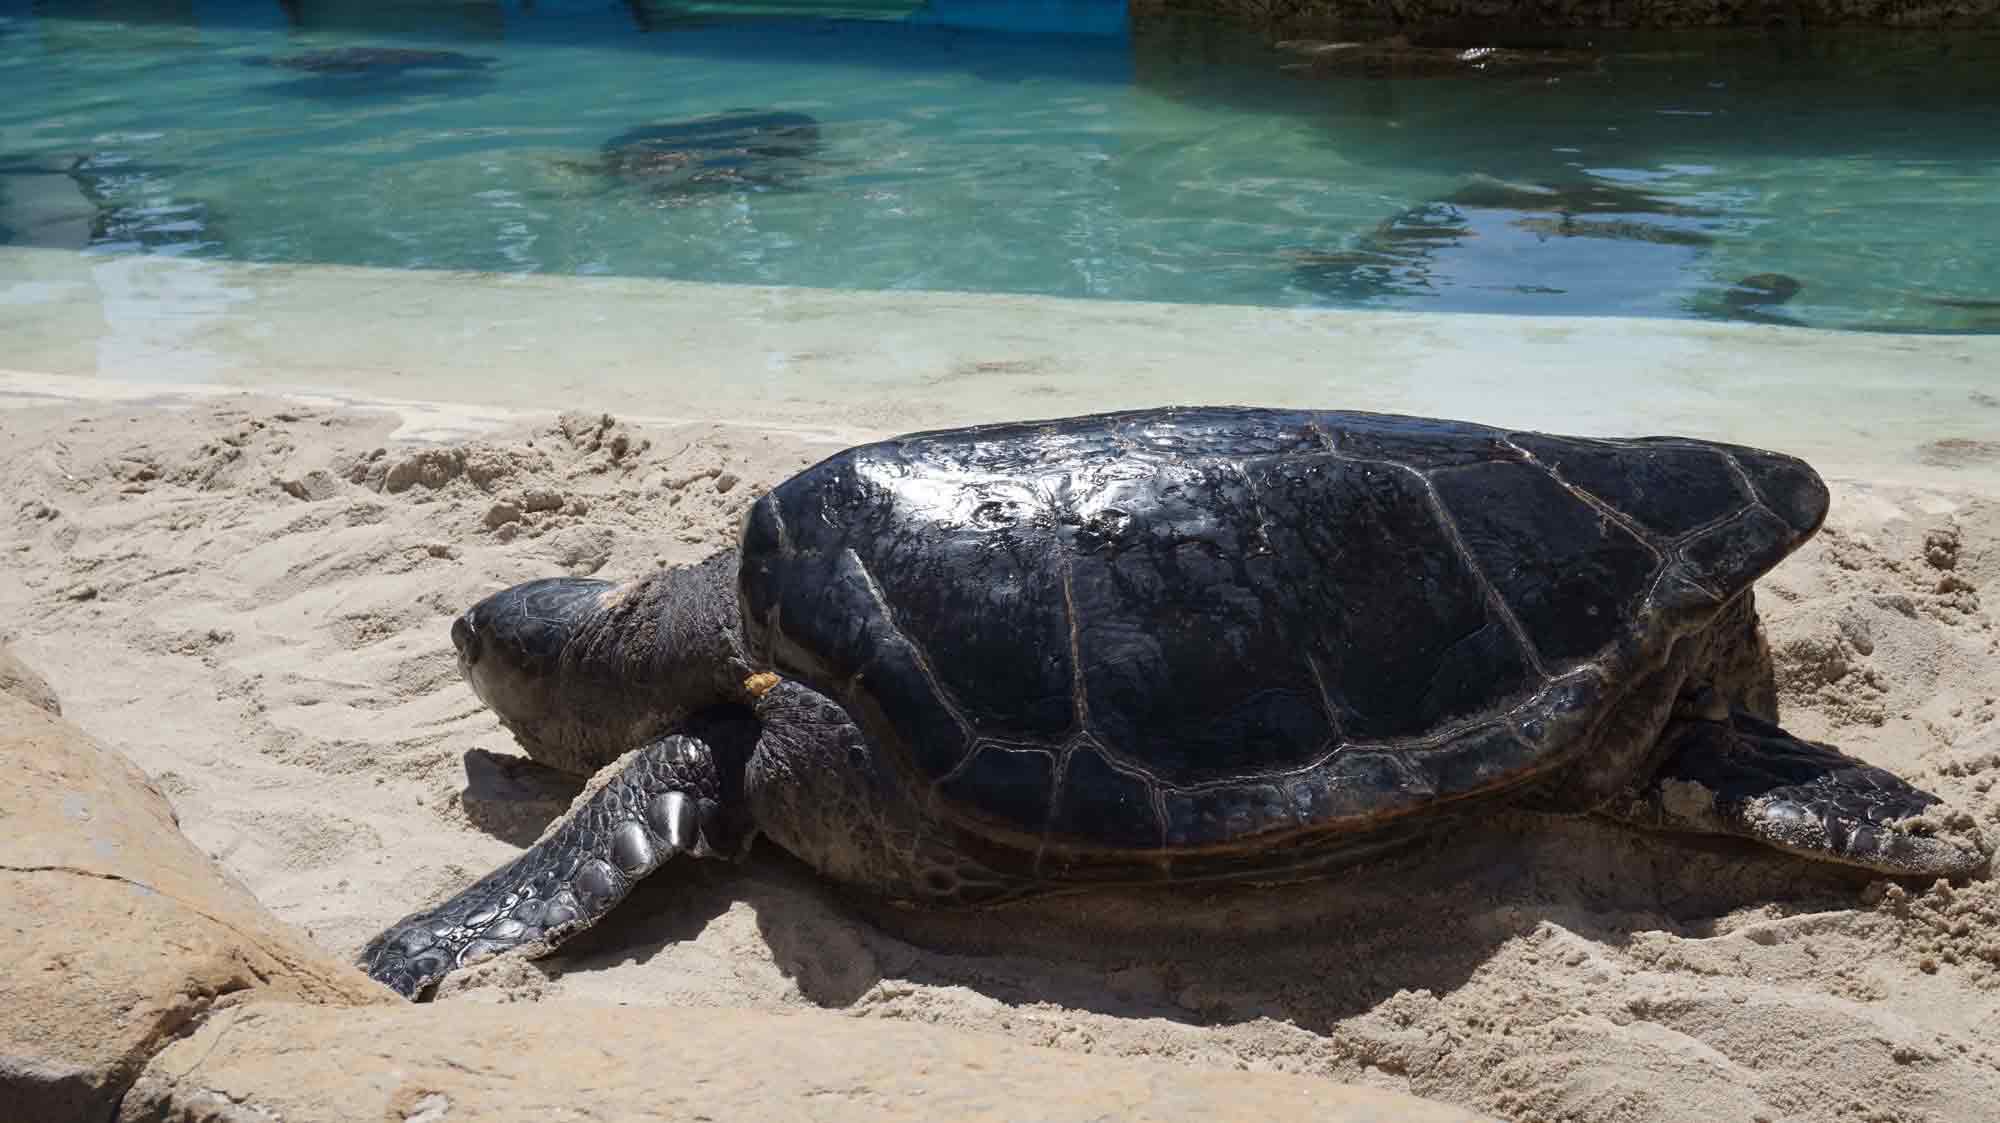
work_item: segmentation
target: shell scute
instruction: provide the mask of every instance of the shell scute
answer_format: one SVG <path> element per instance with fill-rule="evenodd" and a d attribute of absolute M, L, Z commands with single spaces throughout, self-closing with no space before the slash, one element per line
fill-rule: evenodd
<path fill-rule="evenodd" d="M 1718 449 L 1667 440 L 1618 444 L 1515 433 L 1513 441 L 1564 480 L 1624 514 L 1651 533 L 1671 539 L 1739 513 L 1750 498 Z"/>
<path fill-rule="evenodd" d="M 1144 778 L 1113 768 L 1099 752 L 1081 747 L 1070 754 L 1061 792 L 1049 821 L 1048 834 L 1052 839 L 1118 848 L 1153 849 L 1161 845 L 1163 826 L 1153 804 L 1151 783 Z"/>
<path fill-rule="evenodd" d="M 1516 460 L 1497 460 L 1437 473 L 1432 482 L 1474 565 L 1485 574 L 1497 596 L 1518 621 L 1546 667 L 1590 658 L 1622 634 L 1649 591 L 1662 559 L 1652 548 L 1535 465 Z"/>

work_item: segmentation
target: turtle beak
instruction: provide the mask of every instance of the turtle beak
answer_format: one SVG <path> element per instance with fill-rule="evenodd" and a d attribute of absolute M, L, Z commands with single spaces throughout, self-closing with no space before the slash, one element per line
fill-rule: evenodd
<path fill-rule="evenodd" d="M 470 610 L 456 618 L 451 628 L 451 638 L 458 655 L 458 662 L 462 675 L 467 674 L 478 663 L 482 650 L 479 634 L 472 619 L 475 610 Z"/>
<path fill-rule="evenodd" d="M 578 624 L 599 606 L 603 592 L 612 586 L 606 581 L 572 578 L 555 578 L 532 581 L 506 588 L 479 601 L 455 619 L 450 629 L 461 675 L 481 700 L 494 709 L 504 722 L 539 721 L 553 703 L 562 654 Z"/>

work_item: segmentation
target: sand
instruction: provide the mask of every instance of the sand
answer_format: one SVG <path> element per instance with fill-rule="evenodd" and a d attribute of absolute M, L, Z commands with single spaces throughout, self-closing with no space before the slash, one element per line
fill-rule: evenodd
<path fill-rule="evenodd" d="M 439 1001 L 529 1004 L 556 995 L 673 1006 L 828 1007 L 849 1015 L 977 1027 L 1072 1051 L 1161 1056 L 1200 1066 L 1304 1072 L 1425 1095 L 1521 1120 L 1975 1120 L 2000 1104 L 2000 893 L 1991 882 L 1898 886 L 1761 852 L 1521 814 L 1472 825 L 1420 851 L 1319 884 L 1287 889 L 1095 894 L 967 917 L 885 910 L 842 896 L 769 848 L 742 867 L 695 867 L 654 878 L 609 920 L 547 961 L 499 960 L 453 979 Z M 519 850 L 581 787 L 529 764 L 457 677 L 446 630 L 453 613 L 503 584 L 556 573 L 620 576 L 696 559 L 723 543 L 758 490 L 859 434 L 706 423 L 644 424 L 588 413 L 377 410 L 329 400 L 155 391 L 147 400 L 81 402 L 13 397 L 0 417 L 0 636 L 51 682 L 70 717 L 152 773 L 173 799 L 185 831 L 281 916 L 342 955 L 414 907 L 449 894 Z M 1902 773 L 1946 797 L 1964 829 L 2000 840 L 2000 664 L 2000 503 L 1953 476 L 1982 480 L 2000 455 L 1969 440 L 1937 449 L 1924 485 L 1836 477 L 1828 529 L 1761 584 L 1788 726 Z"/>

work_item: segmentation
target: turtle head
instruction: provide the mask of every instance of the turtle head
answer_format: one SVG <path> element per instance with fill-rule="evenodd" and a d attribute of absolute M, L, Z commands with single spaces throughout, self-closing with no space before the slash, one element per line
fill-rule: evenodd
<path fill-rule="evenodd" d="M 516 585 L 488 596 L 461 614 L 452 624 L 451 633 L 461 675 L 478 695 L 517 736 L 537 739 L 562 707 L 560 688 L 564 655 L 583 624 L 598 611 L 612 585 L 604 581 L 574 578 L 550 578 Z"/>
<path fill-rule="evenodd" d="M 746 705 L 756 694 L 745 681 L 752 669 L 744 659 L 735 589 L 736 553 L 727 550 L 694 565 L 659 569 L 624 583 L 569 577 L 534 580 L 493 593 L 460 615 L 450 627 L 461 675 L 533 759 L 550 766 L 584 774 L 676 726 L 697 710 L 724 704 Z"/>

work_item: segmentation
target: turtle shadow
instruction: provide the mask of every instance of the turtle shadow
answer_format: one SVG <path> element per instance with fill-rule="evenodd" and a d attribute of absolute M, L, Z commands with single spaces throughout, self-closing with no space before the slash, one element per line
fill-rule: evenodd
<path fill-rule="evenodd" d="M 553 977 L 626 962 L 645 964 L 669 946 L 696 939 L 710 923 L 728 911 L 741 897 L 733 870 L 717 862 L 679 862 L 641 881 L 606 919 L 565 942 L 558 955 L 538 962 Z"/>
<path fill-rule="evenodd" d="M 465 785 L 459 794 L 460 807 L 472 825 L 494 837 L 521 848 L 533 844 L 551 821 L 564 813 L 586 784 L 585 779 L 542 765 L 526 757 L 474 748 L 463 753 Z"/>
<path fill-rule="evenodd" d="M 843 1008 L 858 1001 L 883 979 L 866 920 L 801 862 L 772 847 L 763 847 L 743 862 L 679 860 L 647 877 L 602 922 L 565 942 L 558 955 L 538 962 L 554 978 L 622 964 L 645 965 L 676 945 L 696 940 L 710 924 L 740 904 L 751 909 L 774 965 L 809 1001 L 826 1008 Z"/>
<path fill-rule="evenodd" d="M 1794 858 L 1733 840 L 1646 833 L 1607 822 L 1509 812 L 1433 834 L 1395 855 L 1315 880 L 1279 885 L 1212 885 L 1093 890 L 971 910 L 899 906 L 830 883 L 784 851 L 763 844 L 743 863 L 681 861 L 646 878 L 604 922 L 572 939 L 542 967 L 556 977 L 627 963 L 642 965 L 690 940 L 736 906 L 748 906 L 773 966 L 808 1002 L 843 1010 L 914 989 L 971 991 L 1006 1007 L 1054 1006 L 1107 1017 L 1215 1027 L 1268 1019 L 1323 1034 L 1407 991 L 1442 996 L 1465 985 L 1513 945 L 1545 943 L 1557 933 L 1618 949 L 1649 932 L 1696 940 L 1723 935 L 1731 914 L 1792 915 L 1850 908 L 1877 874 Z M 1592 969 L 1550 956 L 1549 972 Z"/>
<path fill-rule="evenodd" d="M 1323 1033 L 1405 991 L 1442 995 L 1466 984 L 1507 946 L 1560 929 L 1584 940 L 1622 948 L 1637 934 L 1663 931 L 1687 940 L 1717 936 L 1722 919 L 1745 909 L 1792 914 L 1853 907 L 1861 889 L 1878 875 L 1792 858 L 1733 841 L 1647 834 L 1609 823 L 1511 813 L 1437 835 L 1389 858 L 1313 881 L 1271 886 L 1214 885 L 1092 891 L 965 911 L 894 907 L 824 885 L 800 864 L 766 863 L 734 899 L 754 898 L 759 928 L 777 966 L 807 999 L 823 1006 L 851 1007 L 887 979 L 928 988 L 966 988 L 1010 1007 L 1045 1003 L 1123 1019 L 1156 1018 L 1191 1025 L 1219 1025 L 1270 1019 Z"/>

